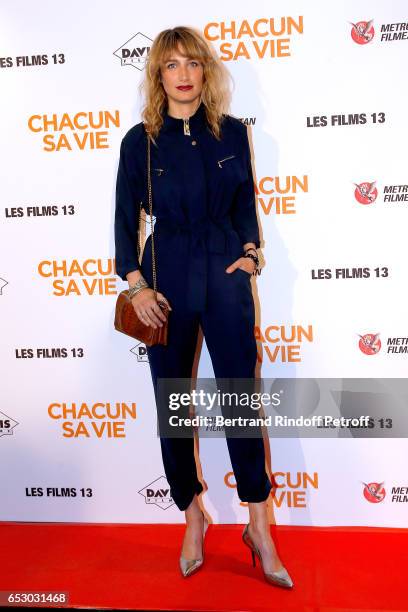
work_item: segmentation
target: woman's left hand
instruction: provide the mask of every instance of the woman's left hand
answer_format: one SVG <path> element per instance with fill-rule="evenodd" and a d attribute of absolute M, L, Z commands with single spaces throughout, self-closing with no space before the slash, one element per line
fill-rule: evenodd
<path fill-rule="evenodd" d="M 253 273 L 256 267 L 255 262 L 249 257 L 241 257 L 227 267 L 225 271 L 229 274 L 239 268 L 245 271 L 249 274 Z"/>

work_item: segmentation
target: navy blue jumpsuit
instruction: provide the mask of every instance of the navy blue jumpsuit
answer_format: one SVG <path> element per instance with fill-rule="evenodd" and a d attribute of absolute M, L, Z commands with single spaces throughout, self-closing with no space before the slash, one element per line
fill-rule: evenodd
<path fill-rule="evenodd" d="M 243 245 L 250 241 L 260 246 L 247 128 L 241 121 L 229 115 L 224 116 L 220 141 L 209 130 L 203 102 L 187 121 L 164 114 L 164 123 L 156 140 L 157 146 L 151 143 L 151 170 L 154 235 L 157 275 L 157 288 L 170 302 L 168 345 L 156 345 L 146 348 L 155 392 L 158 378 L 191 378 L 198 331 L 202 328 L 216 378 L 253 378 L 255 371 L 257 352 L 254 334 L 255 312 L 249 273 L 240 269 L 228 274 L 225 269 L 243 254 Z M 116 272 L 121 279 L 126 280 L 126 274 L 139 269 L 148 283 L 153 288 L 151 236 L 147 239 L 140 264 L 137 255 L 137 233 L 140 201 L 148 213 L 146 134 L 142 122 L 130 128 L 122 139 L 116 187 L 115 232 L 115 254 Z M 226 438 L 240 500 L 248 502 L 258 502 L 266 500 L 272 487 L 266 472 L 263 441 L 261 437 L 241 438 Z M 195 495 L 204 490 L 197 477 L 193 438 L 160 437 L 163 462 L 172 497 L 179 509 L 186 510 Z"/>

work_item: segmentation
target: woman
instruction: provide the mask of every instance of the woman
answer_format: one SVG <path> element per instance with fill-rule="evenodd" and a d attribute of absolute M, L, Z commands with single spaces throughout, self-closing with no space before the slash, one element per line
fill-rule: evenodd
<path fill-rule="evenodd" d="M 146 347 L 155 394 L 158 378 L 191 378 L 198 329 L 201 325 L 216 377 L 253 378 L 256 363 L 255 314 L 250 278 L 258 265 L 256 250 L 260 246 L 249 145 L 246 127 L 237 119 L 226 113 L 229 106 L 228 73 L 200 33 L 189 27 L 176 27 L 159 33 L 151 46 L 142 89 L 145 93 L 146 102 L 142 115 L 144 121 L 132 127 L 122 139 L 116 189 L 115 234 L 117 274 L 132 287 L 132 303 L 137 314 L 146 325 L 161 326 L 165 318 L 155 298 L 152 279 L 152 254 L 151 235 L 147 239 L 140 264 L 137 251 L 139 203 L 148 211 L 146 138 L 149 132 L 151 139 L 151 170 L 153 213 L 155 217 L 154 242 L 158 286 L 157 299 L 166 301 L 170 310 L 168 344 Z M 270 533 L 265 504 L 272 486 L 266 473 L 263 438 L 226 438 L 240 500 L 248 502 L 250 519 L 242 535 L 244 543 L 250 547 L 254 565 L 257 553 L 268 583 L 291 588 L 293 583 L 278 557 Z M 202 565 L 204 537 L 208 524 L 196 498 L 204 489 L 197 477 L 193 438 L 173 438 L 160 436 L 164 467 L 172 497 L 179 509 L 185 511 L 186 527 L 180 558 L 180 566 L 183 576 L 189 576 Z M 161 410 L 156 394 L 157 410 Z"/>

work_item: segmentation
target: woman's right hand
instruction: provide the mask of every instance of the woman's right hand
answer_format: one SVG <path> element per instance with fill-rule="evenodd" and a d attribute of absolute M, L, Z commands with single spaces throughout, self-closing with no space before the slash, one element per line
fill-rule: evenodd
<path fill-rule="evenodd" d="M 158 303 L 158 301 L 165 301 L 169 309 L 172 310 L 168 301 L 161 292 L 157 292 L 157 301 L 156 299 L 154 290 L 146 287 L 138 292 L 132 299 L 132 304 L 136 313 L 142 322 L 147 326 L 152 326 L 155 330 L 158 326 L 161 327 L 166 320 L 166 316 L 163 312 Z"/>

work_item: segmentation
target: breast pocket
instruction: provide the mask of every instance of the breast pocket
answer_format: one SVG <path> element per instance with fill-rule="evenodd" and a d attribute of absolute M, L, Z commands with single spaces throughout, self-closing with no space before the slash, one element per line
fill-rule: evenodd
<path fill-rule="evenodd" d="M 225 179 L 229 182 L 240 182 L 246 180 L 247 176 L 247 172 L 244 161 L 243 156 L 235 153 L 223 155 L 223 156 L 216 160 L 216 166 L 217 173 L 221 180 Z"/>
<path fill-rule="evenodd" d="M 166 172 L 166 170 L 165 168 L 157 167 L 151 167 L 151 171 L 153 175 L 159 177 L 163 176 Z"/>
<path fill-rule="evenodd" d="M 164 187 L 168 181 L 168 171 L 166 167 L 162 166 L 151 166 L 151 176 L 152 186 L 153 184 L 160 189 Z"/>
<path fill-rule="evenodd" d="M 161 212 L 166 208 L 166 202 L 170 202 L 172 195 L 172 181 L 168 167 L 162 164 L 152 164 L 150 169 L 151 171 L 151 184 L 152 192 L 153 210 L 160 216 Z"/>

